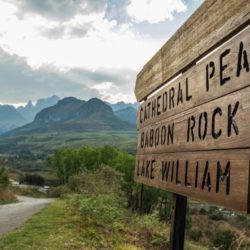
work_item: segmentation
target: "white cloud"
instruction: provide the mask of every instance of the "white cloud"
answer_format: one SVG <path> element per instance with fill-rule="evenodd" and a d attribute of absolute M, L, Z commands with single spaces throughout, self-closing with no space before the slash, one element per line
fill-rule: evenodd
<path fill-rule="evenodd" d="M 45 64 L 51 64 L 60 69 L 64 69 L 81 68 L 91 70 L 98 70 L 99 68 L 124 69 L 140 70 L 147 60 L 149 60 L 152 56 L 159 48 L 159 42 L 149 38 L 142 37 L 132 32 L 129 24 L 122 25 L 118 25 L 116 21 L 110 21 L 105 18 L 105 12 L 80 15 L 79 14 L 64 22 L 48 19 L 36 13 L 29 13 L 20 19 L 18 16 L 18 9 L 12 2 L 8 3 L 7 0 L 0 1 L 0 45 L 6 52 L 26 58 L 28 64 L 35 69 L 40 67 Z M 58 35 L 57 39 L 53 39 L 44 35 L 45 29 L 50 30 L 57 29 L 62 29 L 61 35 Z M 83 36 L 75 36 L 71 33 L 76 29 L 87 28 Z"/>
<path fill-rule="evenodd" d="M 107 101 L 111 103 L 116 103 L 122 100 L 126 102 L 135 102 L 136 100 L 134 95 L 132 94 L 126 94 L 125 91 L 121 91 L 121 90 L 115 83 L 111 82 L 104 82 L 95 85 L 91 88 L 96 90 L 99 92 L 101 99 Z"/>
<path fill-rule="evenodd" d="M 113 85 L 115 84 L 111 82 L 102 82 L 104 83 L 97 84 L 92 87 L 92 88 L 100 91 L 104 91 L 109 90 L 113 87 L 113 88 L 118 89 L 117 86 Z"/>
<path fill-rule="evenodd" d="M 128 94 L 118 93 L 114 95 L 109 93 L 105 94 L 107 95 L 104 95 L 101 97 L 102 99 L 103 100 L 113 104 L 118 102 L 123 101 L 126 103 L 132 103 L 136 102 L 136 99 L 134 94 Z"/>
<path fill-rule="evenodd" d="M 127 7 L 127 14 L 137 22 L 141 22 L 146 21 L 150 23 L 156 23 L 164 21 L 168 19 L 171 20 L 175 17 L 173 16 L 174 12 L 178 13 L 187 11 L 187 7 L 183 1 L 181 0 L 130 0 L 130 1 Z"/>
<path fill-rule="evenodd" d="M 69 77 L 68 81 L 78 83 L 71 95 L 79 92 L 80 86 L 85 86 L 84 90 L 89 95 L 99 93 L 102 99 L 112 102 L 119 101 L 135 101 L 133 93 L 136 74 L 161 46 L 165 40 L 162 35 L 160 38 L 151 37 L 144 27 L 141 31 L 149 35 L 142 35 L 136 26 L 140 26 L 131 21 L 125 13 L 127 24 L 118 20 L 110 20 L 107 16 L 107 0 L 82 0 L 74 1 L 62 0 L 62 5 L 56 0 L 35 1 L 31 0 L 18 1 L 14 0 L 0 0 L 0 49 L 17 58 L 21 58 L 26 62 L 33 72 L 38 72 L 47 67 L 59 76 Z M 171 19 L 176 12 L 183 12 L 187 8 L 183 0 L 131 0 L 126 8 L 129 15 L 137 22 L 146 21 L 153 23 Z M 87 1 L 88 5 L 81 5 L 81 12 L 74 3 L 83 3 Z M 69 5 L 70 9 L 68 13 L 63 13 L 62 9 L 66 12 Z M 76 75 L 75 70 L 83 72 Z M 59 96 L 64 96 L 64 92 L 60 92 Z M 69 93 L 70 85 L 65 92 Z M 152 27 L 148 23 L 146 29 Z M 38 84 L 34 80 L 34 85 Z"/>

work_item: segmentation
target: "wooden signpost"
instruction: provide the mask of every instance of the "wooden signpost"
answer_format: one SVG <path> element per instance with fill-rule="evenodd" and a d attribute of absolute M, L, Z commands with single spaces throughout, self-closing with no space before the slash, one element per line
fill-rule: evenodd
<path fill-rule="evenodd" d="M 135 92 L 138 101 L 142 102 L 138 110 L 137 126 L 139 130 L 138 134 L 137 157 L 135 171 L 135 181 L 139 183 L 162 189 L 174 193 L 174 208 L 171 235 L 171 249 L 183 249 L 187 197 L 210 203 L 243 212 L 250 213 L 250 51 L 250 2 L 246 0 L 206 0 L 202 5 L 144 67 L 137 77 Z"/>

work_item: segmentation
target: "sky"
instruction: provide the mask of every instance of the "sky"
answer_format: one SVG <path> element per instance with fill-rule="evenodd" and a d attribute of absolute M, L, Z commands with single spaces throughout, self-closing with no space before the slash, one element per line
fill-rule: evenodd
<path fill-rule="evenodd" d="M 114 103 L 119 101 L 132 102 L 136 101 L 134 91 L 136 76 L 146 63 L 202 3 L 202 0 L 0 0 L 0 103 L 19 105 L 23 104 L 30 100 L 34 102 L 38 99 L 51 96 L 55 94 L 61 98 L 71 96 L 86 100 L 95 97 Z"/>

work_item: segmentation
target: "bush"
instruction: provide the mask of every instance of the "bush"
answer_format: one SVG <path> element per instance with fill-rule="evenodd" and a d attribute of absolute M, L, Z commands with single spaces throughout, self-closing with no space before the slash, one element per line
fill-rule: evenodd
<path fill-rule="evenodd" d="M 223 213 L 222 213 L 218 211 L 219 212 L 215 212 L 209 215 L 209 219 L 218 221 L 223 219 L 224 218 Z"/>
<path fill-rule="evenodd" d="M 100 225 L 111 226 L 111 228 L 114 228 L 116 223 L 120 221 L 122 218 L 123 213 L 121 211 L 122 208 L 118 198 L 114 195 L 110 194 L 106 195 L 99 195 L 95 196 L 81 195 L 75 195 L 71 200 L 72 204 L 77 208 L 77 210 L 81 215 L 84 219 L 85 222 L 93 222 Z"/>
<path fill-rule="evenodd" d="M 218 229 L 220 230 L 216 230 L 213 236 L 213 239 L 212 239 L 214 247 L 216 247 L 222 250 L 227 250 L 231 249 L 232 245 L 236 238 L 235 234 L 230 230 L 228 229 Z"/>
<path fill-rule="evenodd" d="M 2 190 L 7 188 L 8 187 L 10 183 L 8 174 L 5 168 L 3 167 L 1 167 L 0 170 L 0 189 L 2 189 Z"/>
<path fill-rule="evenodd" d="M 12 203 L 17 201 L 17 200 L 15 196 L 9 189 L 4 189 L 6 190 L 0 190 L 0 205 L 3 204 Z"/>
<path fill-rule="evenodd" d="M 122 174 L 116 171 L 112 168 L 108 166 L 102 166 L 99 170 L 93 173 L 93 172 L 86 170 L 81 173 L 77 175 L 75 175 L 69 178 L 69 181 L 67 185 L 72 192 L 83 193 L 90 195 L 107 194 L 109 194 L 118 193 L 116 194 L 122 197 L 125 195 L 124 194 L 121 190 L 122 184 L 123 186 L 123 181 Z"/>
<path fill-rule="evenodd" d="M 31 187 L 21 188 L 17 186 L 18 187 L 12 187 L 11 190 L 17 195 L 28 196 L 36 198 L 42 198 L 47 197 L 47 193 L 46 195 L 45 193 L 40 191 L 36 188 Z"/>
<path fill-rule="evenodd" d="M 201 215 L 206 215 L 207 214 L 207 210 L 205 208 L 201 208 L 199 212 Z"/>
<path fill-rule="evenodd" d="M 190 239 L 192 239 L 194 241 L 199 241 L 202 236 L 202 231 L 200 229 L 196 228 L 192 228 L 189 233 Z"/>
<path fill-rule="evenodd" d="M 49 198 L 50 197 L 57 198 L 63 198 L 67 196 L 70 192 L 69 188 L 66 186 L 62 185 L 60 186 L 51 188 L 48 193 Z"/>
<path fill-rule="evenodd" d="M 43 177 L 39 175 L 35 174 L 26 174 L 24 175 L 20 175 L 19 177 L 19 181 L 20 183 L 24 183 L 30 185 L 44 186 L 45 181 Z"/>

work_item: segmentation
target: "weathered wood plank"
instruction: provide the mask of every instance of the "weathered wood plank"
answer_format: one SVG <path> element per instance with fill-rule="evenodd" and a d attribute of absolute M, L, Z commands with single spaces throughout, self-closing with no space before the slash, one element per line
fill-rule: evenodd
<path fill-rule="evenodd" d="M 151 123 L 151 124 L 178 113 L 220 97 L 242 88 L 250 85 L 250 73 L 249 69 L 250 57 L 250 27 L 241 33 L 205 59 L 200 63 L 194 66 L 181 76 L 170 84 L 166 86 L 156 94 L 149 98 L 139 107 L 137 124 L 139 129 Z"/>
<path fill-rule="evenodd" d="M 138 140 L 137 153 L 141 154 L 148 153 L 175 152 L 219 149 L 246 148 L 250 147 L 250 135 L 249 131 L 250 123 L 250 103 L 249 99 L 250 95 L 250 87 L 245 88 L 220 98 L 183 112 L 176 115 L 140 129 L 138 136 Z"/>
<path fill-rule="evenodd" d="M 138 101 L 142 100 L 165 82 L 184 70 L 196 61 L 216 47 L 221 44 L 233 34 L 237 31 L 249 24 L 250 14 L 250 1 L 246 0 L 206 0 L 201 6 L 171 38 L 167 42 L 157 53 L 144 67 L 137 77 L 135 89 L 135 94 Z"/>
<path fill-rule="evenodd" d="M 242 150 L 226 150 L 214 151 L 192 152 L 171 153 L 144 155 L 137 155 L 135 174 L 135 181 L 147 185 L 185 196 L 202 201 L 222 206 L 244 212 L 250 212 L 249 189 L 249 163 L 250 149 L 244 149 Z"/>

